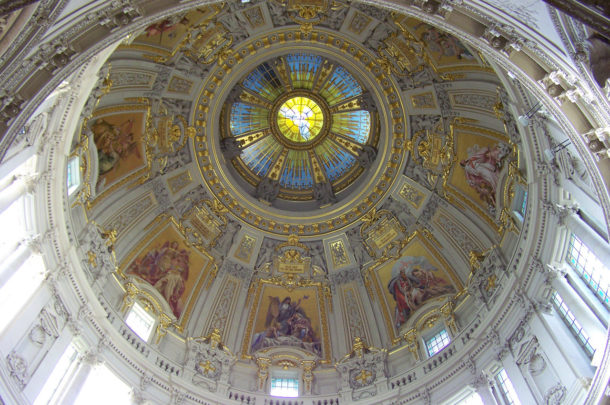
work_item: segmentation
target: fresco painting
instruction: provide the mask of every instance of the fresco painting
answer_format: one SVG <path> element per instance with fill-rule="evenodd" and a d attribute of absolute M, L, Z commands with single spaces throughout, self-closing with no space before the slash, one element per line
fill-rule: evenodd
<path fill-rule="evenodd" d="M 282 287 L 272 286 L 265 286 L 261 298 L 255 322 L 250 348 L 251 353 L 268 347 L 281 346 L 291 346 L 301 348 L 322 357 L 321 333 L 318 301 L 318 292 L 316 288 L 302 288 L 290 292 Z"/>
<path fill-rule="evenodd" d="M 176 318 L 180 318 L 192 294 L 200 282 L 207 261 L 195 250 L 184 245 L 184 239 L 172 226 L 168 226 L 146 245 L 142 252 L 131 262 L 126 271 L 127 275 L 135 275 L 155 288 L 167 302 Z"/>
<path fill-rule="evenodd" d="M 133 112 L 102 116 L 91 120 L 90 129 L 93 135 L 98 157 L 98 189 L 106 187 L 136 170 L 145 166 L 145 152 L 143 143 L 144 119 L 144 112 Z"/>
<path fill-rule="evenodd" d="M 482 201 L 493 207 L 496 207 L 496 193 L 504 158 L 509 154 L 510 150 L 507 144 L 499 143 L 491 147 L 485 146 L 482 147 L 476 144 L 467 149 L 467 158 L 460 160 L 460 165 L 463 169 L 467 184 L 476 191 Z"/>
<path fill-rule="evenodd" d="M 141 45 L 152 47 L 147 50 L 152 51 L 157 48 L 157 52 L 166 52 L 171 53 L 183 42 L 191 28 L 216 15 L 221 10 L 217 4 L 213 6 L 198 8 L 185 14 L 171 17 L 156 22 L 146 27 L 141 35 L 134 39 L 132 45 L 136 46 Z"/>
<path fill-rule="evenodd" d="M 401 327 L 408 321 L 413 314 L 429 300 L 449 294 L 454 294 L 458 291 L 446 271 L 439 265 L 437 261 L 419 241 L 414 241 L 403 252 L 403 256 L 396 260 L 390 260 L 378 269 L 377 277 L 387 305 L 387 311 L 392 325 L 396 331 L 400 331 Z"/>
<path fill-rule="evenodd" d="M 441 67 L 459 64 L 478 65 L 478 61 L 463 43 L 453 36 L 427 24 L 419 23 L 412 28 L 414 32 L 414 36 L 424 44 L 434 62 L 437 67 Z"/>
<path fill-rule="evenodd" d="M 498 203 L 498 192 L 501 186 L 501 175 L 506 165 L 507 159 L 511 152 L 510 146 L 501 140 L 465 132 L 461 132 L 455 135 L 461 141 L 456 143 L 456 155 L 457 163 L 450 178 L 450 183 L 464 199 L 472 201 L 480 206 L 482 211 L 494 216 Z"/>

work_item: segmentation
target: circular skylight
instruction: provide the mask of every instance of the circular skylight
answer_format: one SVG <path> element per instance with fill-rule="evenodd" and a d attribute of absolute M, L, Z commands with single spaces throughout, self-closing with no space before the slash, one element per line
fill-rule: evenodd
<path fill-rule="evenodd" d="M 303 143 L 312 141 L 320 132 L 323 126 L 324 120 L 324 115 L 321 108 L 315 101 L 310 98 L 301 96 L 298 96 L 287 99 L 280 107 L 277 113 L 277 122 L 280 133 L 290 141 Z"/>
<path fill-rule="evenodd" d="M 327 196 L 339 192 L 353 183 L 363 170 L 358 159 L 365 149 L 374 145 L 372 114 L 369 110 L 370 102 L 365 100 L 365 91 L 357 79 L 344 67 L 321 56 L 309 54 L 288 54 L 270 61 L 263 62 L 250 72 L 238 83 L 232 97 L 227 102 L 226 125 L 221 136 L 239 147 L 239 153 L 231 155 L 233 167 L 251 186 L 279 184 L 279 193 L 265 193 L 286 200 L 306 201 L 316 199 L 315 188 L 324 189 Z"/>

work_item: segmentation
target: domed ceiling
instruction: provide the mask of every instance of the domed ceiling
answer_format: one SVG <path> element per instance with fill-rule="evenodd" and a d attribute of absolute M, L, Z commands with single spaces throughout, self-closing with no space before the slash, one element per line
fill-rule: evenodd
<path fill-rule="evenodd" d="M 153 341 L 167 358 L 175 358 L 183 339 L 218 334 L 234 358 L 232 386 L 253 390 L 245 377 L 255 364 L 260 378 L 267 366 L 297 367 L 303 370 L 335 370 L 335 362 L 351 351 L 356 337 L 372 347 L 407 350 L 389 354 L 402 360 L 391 367 L 406 369 L 421 360 L 413 339 L 443 321 L 453 333 L 493 299 L 507 273 L 495 266 L 478 273 L 479 265 L 490 257 L 503 262 L 497 248 L 513 249 L 526 213 L 518 146 L 519 138 L 512 116 L 504 111 L 508 100 L 500 80 L 483 57 L 452 36 L 417 19 L 358 2 L 274 2 L 253 1 L 212 4 L 166 18 L 127 38 L 110 57 L 84 110 L 81 130 L 75 137 L 73 154 L 82 157 L 84 185 L 73 199 L 72 217 L 83 254 L 94 281 L 100 279 L 110 244 L 119 267 L 96 285 L 109 305 L 123 314 L 133 302 L 141 302 L 159 323 Z M 219 377 L 211 368 L 198 368 L 197 375 L 210 388 Z M 320 382 L 304 390 L 309 394 L 334 390 Z"/>

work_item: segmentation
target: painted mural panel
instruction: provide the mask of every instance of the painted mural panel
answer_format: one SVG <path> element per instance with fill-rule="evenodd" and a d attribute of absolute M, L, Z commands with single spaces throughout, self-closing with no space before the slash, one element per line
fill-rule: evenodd
<path fill-rule="evenodd" d="M 445 296 L 454 294 L 461 289 L 461 283 L 455 274 L 438 254 L 419 239 L 414 239 L 402 252 L 400 258 L 388 260 L 374 270 L 378 293 L 384 306 L 384 312 L 392 336 L 397 336 L 405 324 L 429 301 Z"/>
<path fill-rule="evenodd" d="M 454 36 L 416 19 L 403 15 L 397 14 L 395 18 L 395 23 L 405 32 L 407 32 L 424 45 L 426 52 L 432 63 L 436 68 L 445 68 L 443 67 L 466 65 L 480 66 L 479 62 L 473 53 L 460 41 Z"/>
<path fill-rule="evenodd" d="M 291 346 L 303 349 L 322 357 L 323 352 L 322 337 L 323 332 L 321 327 L 318 289 L 315 287 L 298 289 L 290 291 L 281 286 L 265 285 L 260 296 L 259 305 L 256 313 L 250 348 L 251 353 L 265 348 L 277 346 Z"/>
<path fill-rule="evenodd" d="M 208 271 L 210 260 L 195 249 L 186 245 L 183 237 L 172 225 L 168 225 L 149 240 L 144 242 L 143 248 L 137 252 L 135 257 L 126 268 L 125 274 L 136 276 L 156 289 L 165 300 L 176 318 L 180 319 L 189 305 L 192 298 L 197 296 Z"/>
<path fill-rule="evenodd" d="M 499 193 L 501 186 L 502 175 L 506 168 L 508 159 L 511 153 L 511 147 L 500 137 L 490 133 L 465 131 L 458 128 L 456 132 L 456 138 L 460 141 L 455 143 L 456 164 L 453 168 L 449 183 L 457 194 L 465 201 L 473 202 L 479 206 L 484 213 L 493 218 L 498 210 L 498 205 L 501 200 Z"/>
<path fill-rule="evenodd" d="M 506 143 L 498 143 L 488 146 L 481 146 L 475 144 L 466 149 L 466 158 L 459 161 L 462 168 L 463 168 L 464 176 L 469 187 L 476 192 L 480 199 L 485 202 L 488 206 L 496 207 L 496 194 L 501 171 L 504 159 L 511 150 Z"/>
<path fill-rule="evenodd" d="M 437 66 L 450 65 L 458 63 L 463 64 L 478 64 L 474 56 L 456 37 L 429 25 L 424 23 L 421 23 L 414 27 L 415 36 L 423 42 L 429 52 L 429 54 L 435 61 Z"/>
<path fill-rule="evenodd" d="M 206 7 L 201 7 L 184 14 L 175 16 L 158 21 L 146 27 L 143 33 L 134 39 L 128 47 L 156 53 L 168 56 L 176 51 L 187 39 L 189 32 L 192 28 L 204 23 L 214 17 L 222 8 L 222 6 L 216 5 Z"/>
<path fill-rule="evenodd" d="M 143 136 L 145 128 L 145 111 L 126 112 L 103 115 L 103 111 L 98 111 L 90 122 L 89 127 L 93 135 L 98 157 L 98 174 L 97 191 L 104 189 L 142 168 L 146 166 L 146 157 Z"/>

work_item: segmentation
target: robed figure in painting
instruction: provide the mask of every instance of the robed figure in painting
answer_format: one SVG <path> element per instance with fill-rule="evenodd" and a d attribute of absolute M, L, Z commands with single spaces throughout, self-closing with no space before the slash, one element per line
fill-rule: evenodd
<path fill-rule="evenodd" d="M 312 326 L 311 320 L 300 305 L 302 300 L 300 298 L 296 303 L 288 296 L 281 301 L 279 297 L 275 297 L 269 296 L 270 301 L 265 320 L 265 330 L 254 335 L 251 347 L 252 352 L 267 347 L 284 345 L 297 346 L 319 355 L 321 354 L 321 348 L 320 341 Z M 304 296 L 303 300 L 309 299 L 309 296 Z"/>
<path fill-rule="evenodd" d="M 167 301 L 176 317 L 180 317 L 182 309 L 181 297 L 185 289 L 185 284 L 188 277 L 189 269 L 189 252 L 184 249 L 180 249 L 178 243 L 167 241 L 160 248 L 149 251 L 143 258 L 135 260 L 128 268 L 128 272 L 137 275 L 155 287 Z"/>
<path fill-rule="evenodd" d="M 92 125 L 91 130 L 94 135 L 94 142 L 97 148 L 99 173 L 101 175 L 108 173 L 118 165 L 121 159 L 127 159 L 132 153 L 140 158 L 140 153 L 138 148 L 138 144 L 134 135 L 133 128 L 134 122 L 130 119 L 125 121 L 118 125 L 113 124 L 103 119 L 99 119 Z"/>
<path fill-rule="evenodd" d="M 496 207 L 496 192 L 498 185 L 500 171 L 502 167 L 502 162 L 509 152 L 507 145 L 500 143 L 493 147 L 481 147 L 475 145 L 467 149 L 468 157 L 459 162 L 464 171 L 468 185 L 475 189 L 482 200 L 492 207 Z"/>
<path fill-rule="evenodd" d="M 437 275 L 438 271 L 424 256 L 405 256 L 395 263 L 392 269 L 391 279 L 388 284 L 388 290 L 394 299 L 396 304 L 394 316 L 394 322 L 397 330 L 407 321 L 411 314 L 417 310 L 428 299 L 455 292 L 455 288 L 448 282 Z"/>

